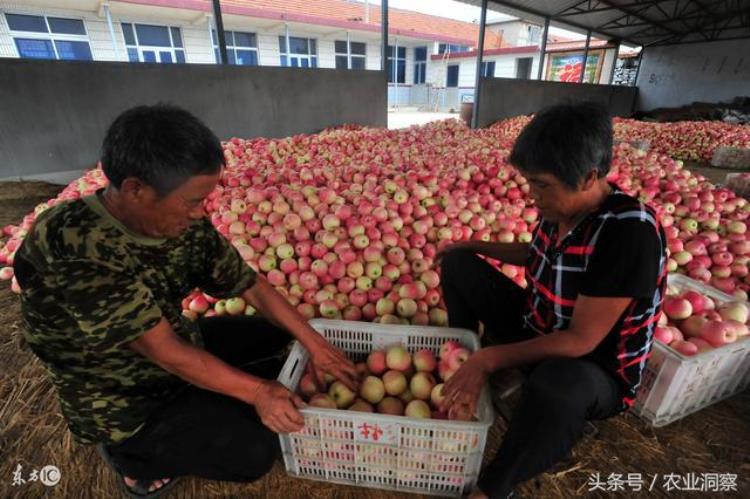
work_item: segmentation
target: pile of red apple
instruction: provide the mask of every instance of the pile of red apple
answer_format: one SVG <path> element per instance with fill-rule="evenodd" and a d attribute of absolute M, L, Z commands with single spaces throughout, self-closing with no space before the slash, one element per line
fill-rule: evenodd
<path fill-rule="evenodd" d="M 663 307 L 664 314 L 660 317 L 659 324 L 655 330 L 655 339 L 669 346 L 680 353 L 689 356 L 722 347 L 748 336 L 748 306 L 746 302 L 731 302 L 718 305 L 709 297 L 699 292 L 691 290 L 680 293 L 673 288 L 668 290 Z"/>
<path fill-rule="evenodd" d="M 367 357 L 366 361 L 355 364 L 359 375 L 357 390 L 352 390 L 340 381 L 327 377 L 326 387 L 319 387 L 311 370 L 307 369 L 299 383 L 298 392 L 311 407 L 345 410 L 420 418 L 448 419 L 448 413 L 443 405 L 444 400 L 442 390 L 444 384 L 470 356 L 470 351 L 451 339 L 442 345 L 437 359 L 432 350 L 424 349 L 411 354 L 402 346 L 395 345 L 383 350 L 372 351 Z M 470 420 L 474 415 L 453 411 L 449 415 L 456 420 Z"/>
<path fill-rule="evenodd" d="M 392 324 L 446 325 L 447 317 L 440 291 L 440 277 L 434 266 L 435 255 L 443 246 L 467 239 L 508 242 L 529 240 L 538 215 L 530 198 L 527 180 L 506 162 L 510 147 L 529 117 L 517 117 L 480 130 L 472 130 L 454 119 L 401 130 L 392 130 L 345 126 L 315 134 L 276 139 L 232 139 L 224 144 L 227 165 L 219 185 L 204 204 L 215 227 L 232 242 L 244 260 L 268 279 L 304 316 L 373 321 Z M 746 225 L 750 210 L 747 200 L 726 189 L 718 188 L 681 167 L 682 163 L 661 154 L 643 152 L 624 144 L 616 145 L 609 179 L 656 208 L 669 239 L 669 271 L 680 272 L 747 300 L 750 247 Z M 12 279 L 12 257 L 38 214 L 58 202 L 86 195 L 107 183 L 100 170 L 93 170 L 67 187 L 58 197 L 40 205 L 17 226 L 6 226 L 0 247 L 0 278 Z M 219 301 L 196 290 L 182 302 L 185 316 L 253 314 L 253 310 L 240 298 Z M 523 268 L 492 261 L 519 285 L 525 285 Z M 13 291 L 20 290 L 13 278 Z"/>
<path fill-rule="evenodd" d="M 722 148 L 750 149 L 750 126 L 733 124 L 717 121 L 686 121 L 663 123 L 646 122 L 621 118 L 615 118 L 614 123 L 615 139 L 624 141 L 645 140 L 650 143 L 651 150 L 678 159 L 707 162 L 711 162 L 717 149 Z"/>

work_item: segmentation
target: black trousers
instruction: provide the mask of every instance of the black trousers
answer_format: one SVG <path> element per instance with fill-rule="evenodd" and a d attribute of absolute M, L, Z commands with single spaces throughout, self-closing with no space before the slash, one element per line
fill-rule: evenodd
<path fill-rule="evenodd" d="M 253 407 L 236 399 L 192 386 L 190 386 L 150 416 L 143 427 L 136 434 L 122 442 L 107 447 L 121 473 L 132 478 L 152 480 L 168 477 L 197 476 L 213 480 L 247 482 L 258 479 L 269 471 L 279 453 L 279 436 L 263 425 Z M 288 333 L 261 318 L 224 316 L 201 320 L 200 325 L 206 349 L 223 360 L 252 374 L 268 379 L 275 378 L 283 365 L 286 348 L 292 338 Z"/>
<path fill-rule="evenodd" d="M 583 358 L 573 359 L 548 359 L 529 367 L 521 398 L 496 456 L 481 472 L 478 487 L 491 498 L 505 498 L 519 484 L 545 471 L 569 455 L 574 444 L 582 435 L 585 422 L 592 419 L 604 419 L 619 413 L 621 406 L 621 390 L 615 379 L 594 362 Z M 477 330 L 479 320 L 485 325 L 484 344 L 512 343 L 532 338 L 532 334 L 523 328 L 521 313 L 526 292 L 486 262 L 471 252 L 457 250 L 446 254 L 441 263 L 441 280 L 448 313 L 450 326 Z"/>

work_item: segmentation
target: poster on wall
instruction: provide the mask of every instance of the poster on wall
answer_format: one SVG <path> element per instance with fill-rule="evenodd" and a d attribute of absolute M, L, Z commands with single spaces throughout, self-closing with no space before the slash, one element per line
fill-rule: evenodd
<path fill-rule="evenodd" d="M 547 80 L 551 81 L 572 82 L 578 82 L 583 68 L 584 53 L 554 53 L 549 56 L 547 68 Z M 601 63 L 603 58 L 602 50 L 594 52 L 590 52 L 586 61 L 586 68 L 583 81 L 585 83 L 597 83 L 599 79 Z"/>

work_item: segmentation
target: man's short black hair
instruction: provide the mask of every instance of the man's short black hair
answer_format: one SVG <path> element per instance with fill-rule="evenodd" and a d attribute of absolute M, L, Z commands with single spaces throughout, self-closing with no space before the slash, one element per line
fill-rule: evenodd
<path fill-rule="evenodd" d="M 140 106 L 132 108 L 119 115 L 109 127 L 102 146 L 102 166 L 104 173 L 112 185 L 119 189 L 126 178 L 134 177 L 156 190 L 160 197 L 165 196 L 194 175 L 218 173 L 225 162 L 220 140 L 202 121 L 184 109 L 168 104 L 157 104 L 152 106 Z"/>
<path fill-rule="evenodd" d="M 613 134 L 611 117 L 603 106 L 589 102 L 582 103 L 555 105 L 539 111 L 521 132 L 515 143 L 509 158 L 509 162 L 524 172 L 535 173 L 550 173 L 574 191 L 592 170 L 597 170 L 600 178 L 608 173 L 612 157 Z"/>

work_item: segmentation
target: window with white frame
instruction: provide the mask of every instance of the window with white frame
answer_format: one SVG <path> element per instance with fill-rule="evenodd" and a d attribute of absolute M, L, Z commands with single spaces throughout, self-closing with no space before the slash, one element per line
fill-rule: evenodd
<path fill-rule="evenodd" d="M 291 37 L 288 38 L 288 51 L 287 48 L 287 37 L 281 35 L 279 39 L 280 60 L 281 66 L 290 67 L 310 67 L 314 68 L 317 67 L 317 45 L 316 40 L 311 38 Z"/>
<path fill-rule="evenodd" d="M 414 76 L 414 84 L 424 84 L 426 80 L 426 71 L 427 51 L 427 47 L 417 47 L 414 49 L 415 53 Z"/>
<path fill-rule="evenodd" d="M 180 28 L 167 26 L 132 23 L 121 23 L 129 60 L 131 62 L 164 63 L 185 63 L 185 52 Z"/>
<path fill-rule="evenodd" d="M 396 51 L 396 47 L 389 45 L 387 55 L 387 71 L 388 83 L 405 83 L 406 57 L 406 47 L 397 47 L 397 54 Z"/>
<path fill-rule="evenodd" d="M 77 19 L 48 16 L 16 14 L 5 13 L 5 17 L 19 57 L 33 59 L 86 60 L 93 60 L 89 40 L 83 20 Z"/>
<path fill-rule="evenodd" d="M 225 41 L 227 48 L 227 59 L 229 64 L 256 66 L 258 65 L 258 58 L 257 37 L 255 33 L 234 31 L 225 31 Z M 218 39 L 216 30 L 212 30 L 212 35 L 216 63 L 220 62 Z"/>
<path fill-rule="evenodd" d="M 361 42 L 355 42 L 336 40 L 335 45 L 336 69 L 366 69 L 366 44 Z"/>

